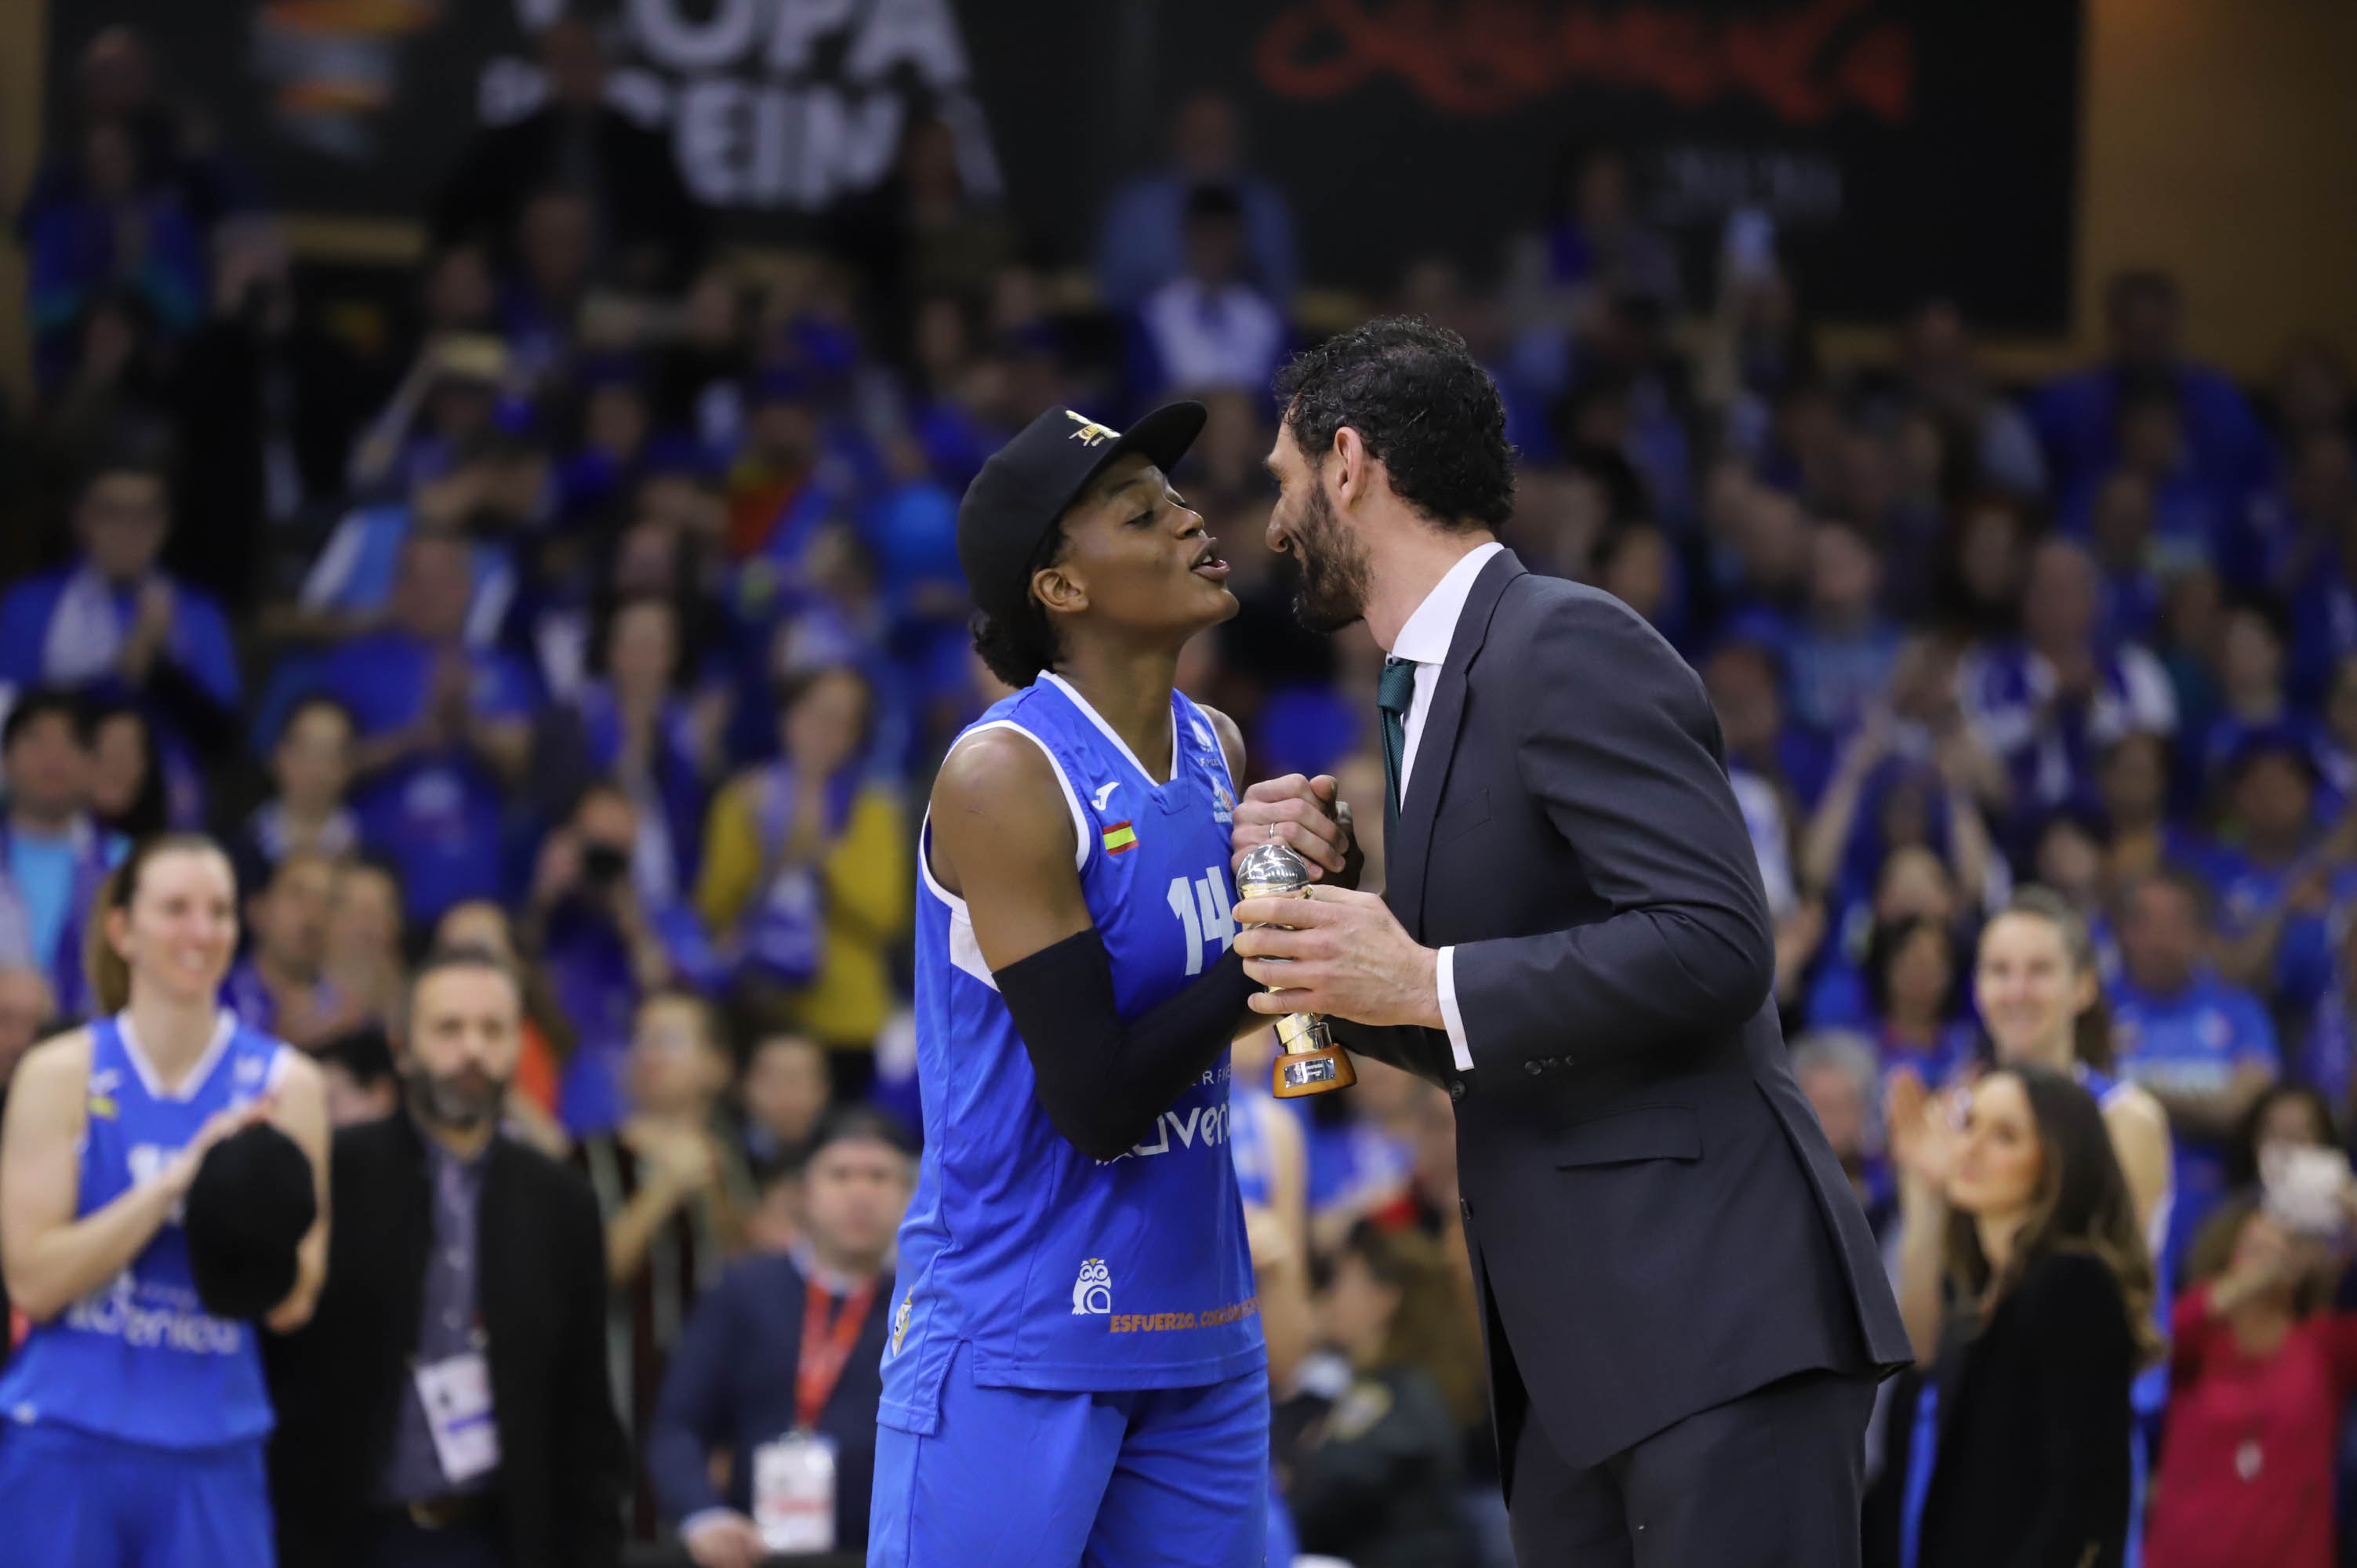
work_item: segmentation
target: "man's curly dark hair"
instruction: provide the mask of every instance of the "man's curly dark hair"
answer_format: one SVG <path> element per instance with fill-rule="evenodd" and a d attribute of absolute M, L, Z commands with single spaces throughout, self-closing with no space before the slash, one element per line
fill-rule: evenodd
<path fill-rule="evenodd" d="M 1286 425 L 1314 468 L 1331 449 L 1336 432 L 1346 424 L 1358 432 L 1372 455 L 1384 464 L 1394 491 L 1428 520 L 1444 528 L 1502 526 L 1512 516 L 1515 491 L 1513 451 L 1506 440 L 1504 410 L 1496 386 L 1458 335 L 1419 317 L 1388 317 L 1347 330 L 1297 355 L 1280 373 L 1276 386 Z"/>

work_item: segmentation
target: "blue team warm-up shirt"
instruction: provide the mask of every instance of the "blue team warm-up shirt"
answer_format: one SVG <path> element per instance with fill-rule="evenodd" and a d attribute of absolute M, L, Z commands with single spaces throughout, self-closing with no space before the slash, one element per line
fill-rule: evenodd
<path fill-rule="evenodd" d="M 212 1316 L 197 1299 L 186 1239 L 176 1212 L 125 1270 L 48 1324 L 36 1326 L 0 1380 L 0 1414 L 19 1424 L 59 1424 L 98 1435 L 167 1449 L 206 1448 L 263 1437 L 274 1424 L 253 1324 Z M 117 1016 L 91 1024 L 93 1041 L 76 1215 L 92 1214 L 176 1155 L 216 1112 L 261 1097 L 274 1086 L 288 1047 L 223 1012 L 211 1047 L 176 1091 L 167 1095 Z"/>
<path fill-rule="evenodd" d="M 2161 996 L 2143 991 L 2124 976 L 2113 988 L 2112 1004 L 2121 1073 L 2146 1087 L 2166 1092 L 2206 1094 L 2224 1090 L 2239 1068 L 2254 1063 L 2279 1072 L 2280 1058 L 2271 1020 L 2255 996 L 2203 971 L 2176 995 Z M 2176 1195 L 2164 1258 L 2156 1261 L 2173 1273 L 2204 1219 L 2224 1191 L 2223 1150 L 2175 1133 Z"/>
<path fill-rule="evenodd" d="M 884 1361 L 883 1422 L 920 1434 L 934 1430 L 942 1379 L 960 1343 L 968 1345 L 977 1384 L 1074 1393 L 1208 1385 L 1260 1369 L 1266 1364 L 1230 1144 L 1227 1054 L 1163 1115 L 1147 1139 L 1112 1163 L 1100 1165 L 1061 1138 L 1039 1105 L 1030 1059 L 979 951 L 964 903 L 934 882 L 920 847 L 917 949 L 918 1056 L 925 1143 L 916 1194 L 899 1235 L 899 1299 Z M 1175 777 L 1157 784 L 1067 682 L 1045 673 L 1035 685 L 994 705 L 974 727 L 1015 727 L 1041 746 L 1060 775 L 1079 837 L 1077 865 L 1087 906 L 1112 957 L 1117 1006 L 1125 1017 L 1139 1016 L 1214 964 L 1234 938 L 1229 865 L 1232 785 L 1210 721 L 1184 696 L 1174 693 Z"/>

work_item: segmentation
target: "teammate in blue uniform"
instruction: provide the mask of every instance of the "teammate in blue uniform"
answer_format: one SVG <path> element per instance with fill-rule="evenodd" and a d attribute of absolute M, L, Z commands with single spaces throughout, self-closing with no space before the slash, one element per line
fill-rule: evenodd
<path fill-rule="evenodd" d="M 301 1244 L 296 1286 L 265 1321 L 284 1330 L 306 1319 L 324 1273 L 328 1124 L 318 1071 L 283 1043 L 248 1028 L 216 1002 L 236 943 L 234 880 L 227 856 L 203 838 L 170 835 L 140 844 L 109 880 L 90 944 L 90 982 L 103 1014 L 88 1026 L 35 1048 L 16 1072 L 0 1133 L 0 1253 L 11 1300 L 34 1324 L 24 1347 L 0 1376 L 0 1564 L 70 1568 L 266 1568 L 274 1556 L 263 1446 L 273 1422 L 253 1323 L 214 1317 L 199 1300 L 178 1209 L 208 1148 L 250 1123 L 268 1117 L 306 1150 L 321 1189 L 319 1220 Z"/>
<path fill-rule="evenodd" d="M 1046 413 L 987 462 L 960 506 L 959 553 L 977 605 L 976 649 L 1016 693 L 994 706 L 953 746 L 937 779 L 921 842 L 917 945 L 918 1061 L 926 1140 L 917 1191 L 899 1239 L 899 1294 L 885 1358 L 869 1557 L 871 1568 L 1261 1567 L 1265 1555 L 1269 1412 L 1265 1355 L 1230 1140 L 1229 1041 L 1246 1022 L 1253 986 L 1232 951 L 1231 825 L 1242 746 L 1233 725 L 1174 691 L 1176 660 L 1188 639 L 1235 613 L 1224 563 L 1167 477 L 1203 424 L 1199 404 L 1150 413 L 1125 435 L 1061 408 Z"/>

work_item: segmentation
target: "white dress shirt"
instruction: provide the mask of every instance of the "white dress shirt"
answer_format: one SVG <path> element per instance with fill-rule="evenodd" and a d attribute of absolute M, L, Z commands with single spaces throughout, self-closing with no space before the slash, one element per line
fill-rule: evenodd
<path fill-rule="evenodd" d="M 1480 572 L 1504 546 L 1493 541 L 1475 547 L 1451 567 L 1403 624 L 1389 656 L 1415 663 L 1414 693 L 1405 721 L 1405 734 L 1399 786 L 1404 803 L 1438 675 L 1446 660 L 1468 596 Z M 1453 945 L 1439 948 L 1436 971 L 1438 999 L 1455 1064 L 1460 1071 L 1472 1071 L 1473 1063 L 1453 983 Z"/>

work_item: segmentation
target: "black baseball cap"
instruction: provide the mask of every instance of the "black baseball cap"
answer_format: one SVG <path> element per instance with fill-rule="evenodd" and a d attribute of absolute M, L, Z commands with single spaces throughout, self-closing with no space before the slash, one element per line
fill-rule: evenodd
<path fill-rule="evenodd" d="M 1157 408 L 1121 433 L 1060 406 L 1045 412 L 988 459 L 970 485 L 959 507 L 957 535 L 958 554 L 975 604 L 997 621 L 1017 614 L 1028 595 L 1028 566 L 1051 525 L 1114 460 L 1131 452 L 1142 453 L 1168 475 L 1187 452 L 1205 424 L 1208 413 L 1200 403 L 1181 402 Z"/>
<path fill-rule="evenodd" d="M 287 1295 L 296 1281 L 298 1245 L 317 1217 L 317 1197 L 310 1161 L 291 1137 L 267 1122 L 256 1122 L 217 1143 L 206 1153 L 185 1199 L 183 1221 L 193 1283 L 205 1309 L 216 1316 L 241 1319 L 260 1317 Z"/>

